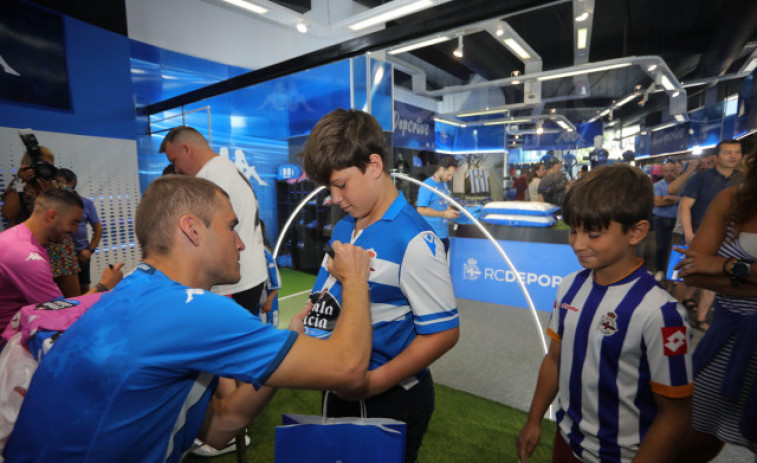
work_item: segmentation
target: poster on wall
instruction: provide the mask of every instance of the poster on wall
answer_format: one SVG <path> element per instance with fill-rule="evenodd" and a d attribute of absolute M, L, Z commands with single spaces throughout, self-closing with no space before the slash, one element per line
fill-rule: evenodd
<path fill-rule="evenodd" d="M 59 15 L 16 0 L 6 0 L 0 3 L 0 99 L 67 110 L 71 110 L 71 102 L 65 52 L 63 18 Z"/>
<path fill-rule="evenodd" d="M 690 126 L 689 121 L 672 127 L 652 132 L 650 138 L 649 151 L 650 155 L 680 152 L 687 149 L 690 136 L 689 132 Z"/>
<path fill-rule="evenodd" d="M 398 147 L 420 150 L 434 150 L 434 139 L 435 135 L 434 124 L 434 113 L 428 110 L 396 101 L 394 103 L 394 121 L 393 146 Z"/>

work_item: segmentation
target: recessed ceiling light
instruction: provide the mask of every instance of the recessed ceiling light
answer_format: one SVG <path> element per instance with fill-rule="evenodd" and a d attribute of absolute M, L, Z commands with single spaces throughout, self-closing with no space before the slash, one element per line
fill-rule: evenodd
<path fill-rule="evenodd" d="M 577 31 L 577 48 L 580 49 L 585 49 L 587 45 L 588 33 L 588 29 L 586 28 L 579 28 Z"/>
<path fill-rule="evenodd" d="M 308 32 L 308 28 L 307 24 L 303 23 L 297 23 L 296 27 L 297 31 L 303 34 L 304 34 Z"/>
<path fill-rule="evenodd" d="M 578 22 L 582 22 L 586 20 L 589 16 L 589 12 L 585 12 L 575 18 L 575 21 Z"/>
<path fill-rule="evenodd" d="M 648 66 L 647 70 L 648 72 L 652 72 L 657 69 L 658 65 L 657 64 L 653 64 L 649 66 Z"/>

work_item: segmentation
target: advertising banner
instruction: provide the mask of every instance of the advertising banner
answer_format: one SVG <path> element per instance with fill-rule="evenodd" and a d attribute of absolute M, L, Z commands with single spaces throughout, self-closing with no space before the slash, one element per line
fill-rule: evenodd
<path fill-rule="evenodd" d="M 71 110 L 71 104 L 65 49 L 63 20 L 61 16 L 25 3 L 9 0 L 3 2 L 0 8 L 0 99 L 21 103 L 46 106 L 64 110 Z"/>
<path fill-rule="evenodd" d="M 652 132 L 650 137 L 649 154 L 652 155 L 677 152 L 686 150 L 688 148 L 690 124 L 687 122 L 654 132 Z"/>
<path fill-rule="evenodd" d="M 434 139 L 435 135 L 434 126 L 434 112 L 396 101 L 394 103 L 394 122 L 393 147 L 399 147 L 420 150 L 434 150 Z"/>
<path fill-rule="evenodd" d="M 716 145 L 721 139 L 721 128 L 723 124 L 724 106 L 724 102 L 720 102 L 703 107 L 690 113 L 690 146 L 709 146 Z"/>
<path fill-rule="evenodd" d="M 520 288 L 515 274 L 509 267 L 491 242 L 484 239 L 451 237 L 450 242 L 450 270 L 456 297 L 491 303 L 524 308 L 528 308 L 527 301 Z M 534 242 L 498 241 L 501 246 L 512 262 L 523 281 L 537 310 L 548 312 L 552 311 L 557 289 L 564 276 L 582 268 L 569 245 Z"/>
<path fill-rule="evenodd" d="M 570 132 L 563 130 L 558 133 L 544 133 L 540 135 L 530 134 L 523 135 L 523 150 L 533 150 L 537 149 L 541 150 L 556 149 L 560 150 L 593 147 L 595 136 L 602 135 L 602 122 L 594 122 L 592 123 L 576 124 L 576 132 Z"/>

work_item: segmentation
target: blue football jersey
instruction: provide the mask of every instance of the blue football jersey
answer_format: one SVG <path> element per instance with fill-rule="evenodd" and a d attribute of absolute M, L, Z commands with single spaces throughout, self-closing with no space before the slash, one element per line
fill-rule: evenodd
<path fill-rule="evenodd" d="M 295 341 L 296 333 L 267 326 L 229 298 L 179 284 L 149 265 L 139 264 L 138 268 L 77 320 L 57 341 L 54 347 L 42 361 L 32 380 L 17 422 L 5 449 L 5 461 L 74 462 L 178 462 L 191 445 L 199 430 L 218 376 L 231 377 L 260 387 L 277 368 Z"/>

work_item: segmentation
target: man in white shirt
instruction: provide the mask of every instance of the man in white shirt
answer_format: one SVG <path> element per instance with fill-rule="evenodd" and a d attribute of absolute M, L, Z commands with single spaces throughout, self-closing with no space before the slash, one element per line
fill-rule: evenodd
<path fill-rule="evenodd" d="M 219 186 L 229 195 L 233 209 L 239 219 L 238 232 L 246 247 L 240 254 L 241 278 L 237 284 L 213 286 L 212 291 L 217 294 L 231 295 L 236 302 L 252 312 L 256 309 L 267 277 L 267 268 L 264 252 L 263 236 L 261 231 L 257 199 L 254 191 L 248 180 L 240 173 L 234 163 L 227 158 L 220 156 L 211 149 L 203 135 L 194 128 L 186 126 L 179 126 L 170 130 L 161 144 L 159 152 L 165 153 L 168 160 L 175 165 L 176 173 L 207 179 Z"/>

